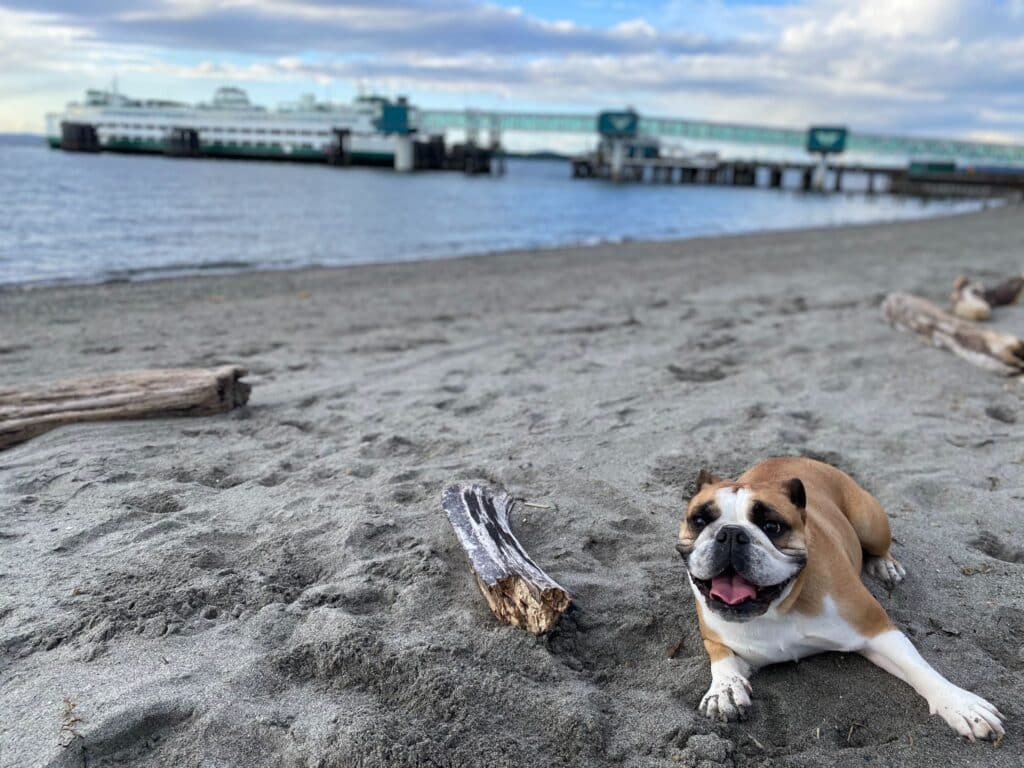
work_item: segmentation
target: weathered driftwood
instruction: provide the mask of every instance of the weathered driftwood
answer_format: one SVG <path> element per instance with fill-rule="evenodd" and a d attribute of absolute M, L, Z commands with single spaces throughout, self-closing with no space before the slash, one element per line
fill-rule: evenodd
<path fill-rule="evenodd" d="M 474 484 L 453 486 L 445 490 L 442 497 L 442 505 L 461 545 L 466 552 L 479 586 L 491 609 L 499 619 L 538 635 L 552 629 L 571 602 L 570 594 L 535 564 L 512 533 L 509 526 L 509 516 L 513 501 L 506 492 Z"/>
<path fill-rule="evenodd" d="M 248 372 L 239 366 L 224 366 L 216 369 L 182 369 L 146 370 L 0 389 L 0 450 L 22 442 L 60 426 L 72 423 L 174 416 L 204 416 L 228 411 L 247 402 L 251 386 L 240 380 Z"/>
<path fill-rule="evenodd" d="M 955 281 L 951 298 L 954 315 L 969 320 L 989 320 L 993 307 L 1000 307 L 1016 303 L 1024 290 L 1024 276 L 1013 276 L 990 288 L 978 283 L 973 283 L 965 276 L 961 275 Z"/>
<path fill-rule="evenodd" d="M 955 281 L 951 299 L 953 314 L 966 320 L 979 321 L 988 320 L 991 315 L 992 307 L 985 297 L 983 287 L 977 284 L 971 283 L 966 276 L 961 275 Z"/>
<path fill-rule="evenodd" d="M 984 289 L 982 294 L 985 301 L 992 307 L 1004 306 L 1016 303 L 1019 299 L 1024 288 L 1024 276 L 1013 276 L 999 284 L 990 288 Z"/>
<path fill-rule="evenodd" d="M 980 367 L 1006 375 L 1016 375 L 1024 371 L 1024 341 L 1014 335 L 982 327 L 953 316 L 926 299 L 913 295 L 896 293 L 889 295 L 883 304 L 883 312 L 890 323 L 897 328 L 914 332 L 923 336 L 934 346 L 945 348 L 962 358 Z"/>

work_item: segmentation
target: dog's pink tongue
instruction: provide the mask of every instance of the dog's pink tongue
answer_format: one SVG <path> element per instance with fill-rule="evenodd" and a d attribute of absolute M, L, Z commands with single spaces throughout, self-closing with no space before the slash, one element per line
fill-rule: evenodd
<path fill-rule="evenodd" d="M 712 580 L 710 595 L 715 597 L 730 605 L 736 605 L 748 599 L 756 598 L 756 587 L 737 574 L 716 576 Z"/>

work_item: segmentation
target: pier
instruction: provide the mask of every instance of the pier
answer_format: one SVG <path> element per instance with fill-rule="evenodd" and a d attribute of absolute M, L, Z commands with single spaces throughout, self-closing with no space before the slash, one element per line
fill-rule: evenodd
<path fill-rule="evenodd" d="M 609 160 L 592 154 L 571 159 L 572 177 L 578 179 L 602 179 L 615 182 L 675 185 L 710 185 L 810 192 L 875 194 L 880 193 L 929 198 L 995 198 L 1024 201 L 1024 172 L 987 172 L 983 170 L 925 170 L 876 165 L 831 163 L 824 165 L 807 162 L 788 162 L 749 160 L 702 160 L 694 158 L 655 158 L 625 159 L 617 172 Z M 857 178 L 864 183 L 850 183 Z"/>
<path fill-rule="evenodd" d="M 603 112 L 598 116 L 596 127 L 600 140 L 596 151 L 571 159 L 572 177 L 579 179 L 601 179 L 618 182 L 688 185 L 715 185 L 782 190 L 793 189 L 805 192 L 858 192 L 871 195 L 881 192 L 920 197 L 1001 198 L 1024 201 L 1024 167 L 962 168 L 952 161 L 912 162 L 903 167 L 880 163 L 840 162 L 836 159 L 845 151 L 849 134 L 844 126 L 810 126 L 805 135 L 805 151 L 813 160 L 720 159 L 716 154 L 665 155 L 657 138 L 640 134 L 641 119 L 635 111 Z M 863 179 L 863 184 L 849 185 L 851 178 Z"/>
<path fill-rule="evenodd" d="M 853 175 L 866 178 L 865 186 L 856 190 L 870 194 L 895 191 L 907 172 L 889 166 L 851 165 L 831 164 L 823 166 L 808 162 L 790 162 L 743 160 L 701 160 L 697 158 L 654 158 L 626 159 L 617 170 L 609 160 L 590 155 L 571 159 L 572 177 L 582 179 L 602 179 L 620 182 L 666 184 L 711 185 L 832 192 L 853 191 L 848 182 Z"/>

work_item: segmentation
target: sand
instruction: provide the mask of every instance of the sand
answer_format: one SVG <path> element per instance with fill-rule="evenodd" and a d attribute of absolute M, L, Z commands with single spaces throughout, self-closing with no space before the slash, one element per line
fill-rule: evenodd
<path fill-rule="evenodd" d="M 1017 208 L 916 223 L 482 256 L 441 262 L 0 292 L 0 368 L 4 384 L 144 366 L 248 365 L 254 389 L 250 406 L 222 417 L 65 427 L 0 455 L 0 765 L 7 766 L 749 766 L 1020 766 L 1024 760 L 1020 694 L 1024 687 L 1024 538 L 1019 525 L 1024 447 L 1018 387 L 887 327 L 878 306 L 891 288 L 943 299 L 960 271 L 984 278 L 1022 270 L 1024 228 Z M 754 678 L 754 716 L 737 726 L 708 723 L 694 711 L 710 679 L 681 562 L 673 547 L 683 501 L 702 465 L 728 475 L 777 454 L 810 454 L 854 474 L 888 508 L 907 581 L 893 593 L 869 586 L 937 669 L 997 704 L 1009 718 L 1002 748 L 960 742 L 909 688 L 856 656 L 831 654 L 764 670 Z M 552 636 L 537 638 L 493 620 L 438 504 L 447 483 L 473 479 L 495 483 L 553 509 L 521 508 L 513 523 L 525 547 L 577 600 Z"/>

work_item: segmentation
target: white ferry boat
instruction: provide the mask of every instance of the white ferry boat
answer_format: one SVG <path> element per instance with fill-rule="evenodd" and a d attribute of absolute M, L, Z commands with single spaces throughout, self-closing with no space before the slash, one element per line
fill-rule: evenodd
<path fill-rule="evenodd" d="M 168 154 L 193 154 L 211 157 L 324 161 L 344 142 L 347 163 L 392 165 L 400 143 L 416 132 L 419 115 L 403 98 L 393 101 L 378 96 L 361 97 L 351 104 L 317 102 L 311 94 L 271 111 L 251 103 L 245 91 L 234 87 L 223 87 L 217 90 L 211 103 L 192 105 L 172 101 L 131 99 L 115 91 L 89 90 L 83 103 L 69 103 L 64 112 L 47 114 L 47 140 L 53 148 Z"/>

